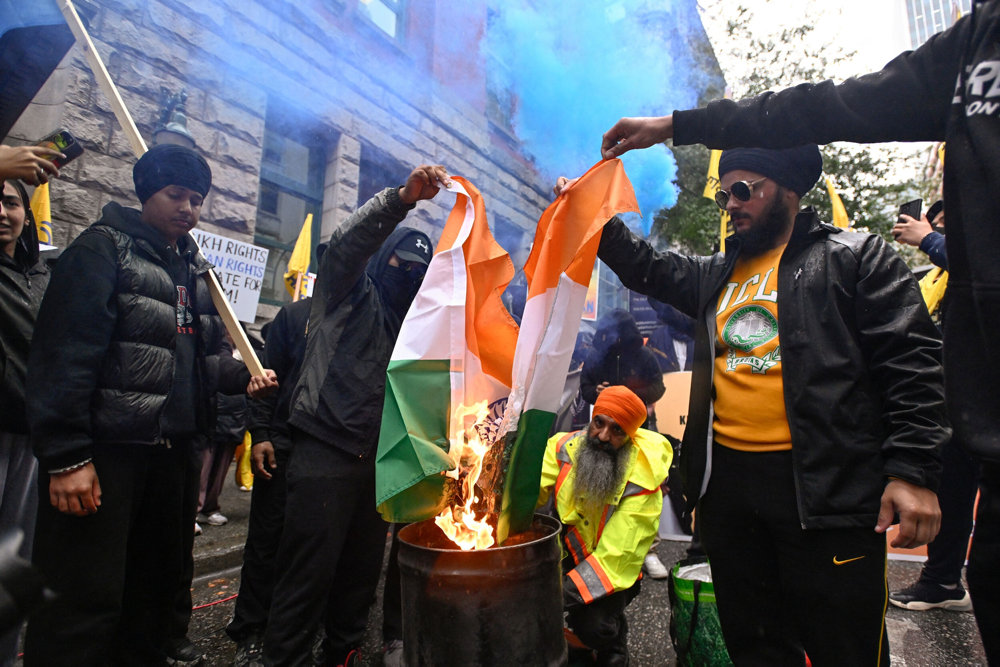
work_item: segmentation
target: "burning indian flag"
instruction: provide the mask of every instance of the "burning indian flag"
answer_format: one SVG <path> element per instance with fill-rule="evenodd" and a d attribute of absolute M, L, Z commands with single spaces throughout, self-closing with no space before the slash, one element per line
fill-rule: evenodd
<path fill-rule="evenodd" d="M 597 164 L 549 206 L 540 220 L 525 271 L 530 286 L 520 332 L 499 298 L 515 272 L 508 256 L 490 235 L 481 196 L 469 182 L 454 176 L 452 189 L 459 195 L 422 286 L 405 319 L 390 362 L 376 468 L 377 502 L 381 513 L 389 521 L 417 521 L 434 516 L 446 534 L 463 548 L 486 548 L 495 542 L 485 511 L 493 510 L 499 542 L 529 527 L 537 499 L 542 459 L 564 384 L 604 223 L 618 212 L 638 211 L 633 190 L 618 159 Z"/>
<path fill-rule="evenodd" d="M 452 177 L 451 189 L 458 197 L 421 287 L 404 321 L 388 367 L 387 387 L 377 457 L 377 504 L 386 520 L 404 522 L 426 519 L 442 511 L 457 496 L 462 496 L 462 510 L 456 520 L 465 524 L 470 520 L 475 480 L 468 475 L 478 476 L 476 451 L 492 444 L 510 390 L 512 365 L 518 327 L 501 302 L 501 294 L 515 273 L 512 261 L 490 234 L 482 197 L 476 188 L 460 177 Z M 448 482 L 447 472 L 464 483 L 461 491 Z"/>

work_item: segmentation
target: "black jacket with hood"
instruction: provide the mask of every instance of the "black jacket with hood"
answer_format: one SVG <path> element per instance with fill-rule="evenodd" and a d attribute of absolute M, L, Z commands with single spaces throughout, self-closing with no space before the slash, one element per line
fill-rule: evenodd
<path fill-rule="evenodd" d="M 1000 462 L 1000 429 L 996 428 L 1000 405 L 1000 351 L 991 338 L 1000 328 L 1000 263 L 995 256 L 1000 245 L 1000 216 L 995 200 L 1000 188 L 1000 67 L 1000 0 L 974 0 L 971 12 L 915 50 L 902 53 L 880 71 L 836 84 L 831 81 L 803 85 L 741 101 L 719 100 L 702 109 L 674 112 L 674 144 L 702 143 L 711 148 L 754 146 L 777 148 L 845 140 L 864 143 L 894 141 L 947 141 L 943 191 L 947 209 L 948 300 L 944 326 L 944 360 L 949 411 L 958 441 L 979 456 Z"/>
<path fill-rule="evenodd" d="M 597 331 L 593 337 L 592 348 L 583 364 L 580 383 L 581 394 L 588 403 L 594 404 L 598 396 L 597 385 L 607 381 L 610 385 L 622 385 L 628 387 L 648 406 L 660 399 L 665 392 L 662 374 L 655 356 L 652 351 L 644 346 L 641 333 L 633 317 L 625 310 L 613 310 L 601 317 L 597 324 Z"/>
<path fill-rule="evenodd" d="M 322 258 L 312 299 L 305 355 L 300 376 L 292 397 L 289 424 L 356 457 L 373 458 L 380 428 L 387 366 L 406 311 L 419 285 L 402 285 L 397 280 L 401 272 L 389 270 L 388 261 L 397 244 L 416 230 L 396 227 L 413 207 L 403 203 L 396 188 L 388 188 L 377 194 L 356 211 L 332 237 Z"/>
<path fill-rule="evenodd" d="M 25 202 L 25 222 L 12 257 L 0 251 L 0 403 L 0 431 L 27 435 L 28 427 L 25 411 L 25 385 L 29 351 L 38 310 L 49 281 L 50 274 L 45 262 L 40 259 L 36 224 L 27 203 L 27 194 L 19 183 L 17 187 Z"/>
<path fill-rule="evenodd" d="M 210 269 L 190 235 L 179 240 L 175 252 L 155 229 L 141 221 L 139 211 L 111 202 L 104 207 L 102 218 L 86 230 L 62 253 L 41 306 L 29 364 L 28 391 L 32 397 L 28 412 L 33 448 L 45 471 L 72 466 L 91 457 L 94 443 L 158 444 L 166 438 L 193 438 L 213 425 L 211 398 L 216 390 L 235 394 L 245 388 L 249 373 L 219 372 L 219 352 L 224 349 L 223 325 L 215 313 L 202 275 Z M 186 288 L 188 308 L 181 312 L 179 288 Z M 178 335 L 180 326 L 195 328 L 195 335 Z"/>
<path fill-rule="evenodd" d="M 779 262 L 777 303 L 784 399 L 792 440 L 792 456 L 799 516 L 803 528 L 871 527 L 876 524 L 883 488 L 890 475 L 936 491 L 941 470 L 939 450 L 950 436 L 944 409 L 939 335 L 928 314 L 915 278 L 897 254 L 877 235 L 848 232 L 819 221 L 809 209 L 797 215 L 793 234 Z M 604 228 L 598 256 L 616 272 L 625 286 L 670 304 L 696 320 L 693 371 L 689 411 L 680 459 L 684 490 L 690 509 L 704 493 L 711 471 L 717 298 L 730 276 L 741 246 L 735 235 L 726 240 L 726 252 L 700 258 L 656 251 L 615 219 Z"/>
<path fill-rule="evenodd" d="M 276 449 L 288 449 L 290 445 L 290 436 L 287 423 L 291 398 L 300 376 L 302 363 L 305 354 L 307 327 L 312 298 L 308 297 L 282 307 L 270 324 L 265 343 L 263 363 L 277 374 L 280 383 L 277 391 L 263 398 L 250 400 L 249 428 L 253 444 L 270 441 Z"/>

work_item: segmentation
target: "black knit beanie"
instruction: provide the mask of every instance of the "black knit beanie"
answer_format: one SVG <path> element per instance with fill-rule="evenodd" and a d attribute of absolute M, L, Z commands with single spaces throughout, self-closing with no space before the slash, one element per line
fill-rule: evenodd
<path fill-rule="evenodd" d="M 151 148 L 138 160 L 133 169 L 133 176 L 135 189 L 140 201 L 144 203 L 154 194 L 165 187 L 172 185 L 182 186 L 206 196 L 211 187 L 212 179 L 211 171 L 205 159 L 192 149 L 172 144 L 161 144 Z"/>

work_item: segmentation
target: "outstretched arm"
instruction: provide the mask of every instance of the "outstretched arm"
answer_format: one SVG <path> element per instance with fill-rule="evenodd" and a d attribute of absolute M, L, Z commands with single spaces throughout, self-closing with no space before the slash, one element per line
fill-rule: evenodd
<path fill-rule="evenodd" d="M 602 136 L 601 156 L 606 160 L 618 157 L 630 150 L 647 148 L 657 143 L 661 143 L 673 137 L 673 115 L 658 117 L 644 117 L 622 118 L 609 130 Z"/>

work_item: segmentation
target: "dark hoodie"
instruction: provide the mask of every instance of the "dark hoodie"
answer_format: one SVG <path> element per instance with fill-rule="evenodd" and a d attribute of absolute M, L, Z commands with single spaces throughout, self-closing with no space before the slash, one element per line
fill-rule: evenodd
<path fill-rule="evenodd" d="M 210 422 L 208 399 L 220 381 L 217 368 L 211 370 L 206 357 L 222 349 L 222 325 L 214 313 L 208 291 L 199 276 L 210 268 L 189 236 L 180 239 L 175 252 L 155 229 L 140 220 L 140 212 L 112 202 L 104 207 L 102 218 L 77 238 L 61 255 L 40 309 L 28 374 L 28 392 L 32 397 L 28 412 L 34 450 L 44 469 L 51 470 L 73 465 L 91 456 L 94 443 L 154 444 L 165 438 L 187 438 L 206 430 Z"/>
<path fill-rule="evenodd" d="M 25 189 L 19 182 L 9 181 L 15 184 L 23 200 L 25 211 L 25 222 L 13 258 L 0 251 L 0 402 L 0 431 L 22 434 L 27 434 L 27 422 L 25 414 L 25 384 L 29 350 L 38 309 L 49 281 L 49 270 L 40 258 L 36 226 Z"/>
<path fill-rule="evenodd" d="M 314 291 L 302 372 L 292 396 L 289 424 L 354 456 L 364 458 L 374 455 L 380 427 L 387 366 L 403 319 L 417 286 L 400 279 L 401 271 L 392 271 L 387 263 L 397 244 L 416 230 L 396 227 L 412 208 L 400 200 L 397 188 L 389 188 L 377 194 L 354 213 L 333 236 L 322 258 Z"/>
<path fill-rule="evenodd" d="M 581 378 L 581 392 L 585 400 L 593 404 L 598 396 L 596 386 L 606 381 L 611 385 L 624 385 L 638 395 L 647 406 L 654 403 L 666 392 L 656 358 L 650 350 L 643 346 L 643 339 L 634 318 L 625 310 L 612 310 L 598 320 L 591 351 L 584 363 Z"/>

